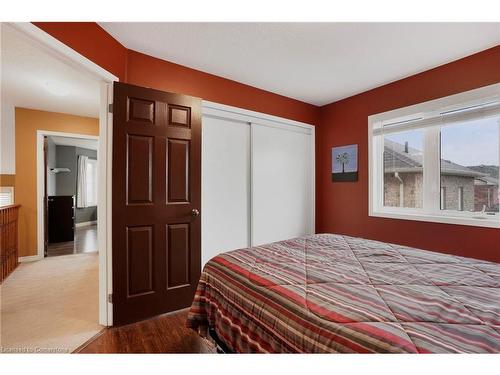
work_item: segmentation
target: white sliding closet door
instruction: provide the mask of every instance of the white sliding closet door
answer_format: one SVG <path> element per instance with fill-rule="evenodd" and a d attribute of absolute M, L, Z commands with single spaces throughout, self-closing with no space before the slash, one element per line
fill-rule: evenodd
<path fill-rule="evenodd" d="M 251 135 L 252 203 L 252 242 L 253 246 L 287 239 L 313 233 L 313 193 L 314 183 L 313 179 L 312 136 L 311 130 L 294 126 L 283 126 L 277 127 L 261 125 L 252 123 Z"/>
<path fill-rule="evenodd" d="M 226 251 L 250 246 L 250 127 L 249 123 L 203 116 L 202 130 L 202 266 L 210 259 L 220 253 Z"/>

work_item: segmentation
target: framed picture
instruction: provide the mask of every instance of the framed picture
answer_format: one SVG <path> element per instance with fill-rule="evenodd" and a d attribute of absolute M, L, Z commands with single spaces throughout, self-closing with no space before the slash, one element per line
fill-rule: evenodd
<path fill-rule="evenodd" d="M 350 145 L 336 147 L 332 147 L 332 182 L 353 182 L 358 180 L 358 144 Z"/>

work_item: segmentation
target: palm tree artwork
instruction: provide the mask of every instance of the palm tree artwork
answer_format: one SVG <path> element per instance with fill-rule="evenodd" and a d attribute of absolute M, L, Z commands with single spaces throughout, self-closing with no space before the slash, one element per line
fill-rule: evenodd
<path fill-rule="evenodd" d="M 342 173 L 345 173 L 345 163 L 346 165 L 349 161 L 349 154 L 346 152 L 345 152 L 338 154 L 336 157 L 337 162 L 342 164 Z"/>
<path fill-rule="evenodd" d="M 357 143 L 352 145 L 338 146 L 332 148 L 332 182 L 354 182 L 358 180 L 358 163 L 357 159 L 358 151 L 358 147 Z"/>

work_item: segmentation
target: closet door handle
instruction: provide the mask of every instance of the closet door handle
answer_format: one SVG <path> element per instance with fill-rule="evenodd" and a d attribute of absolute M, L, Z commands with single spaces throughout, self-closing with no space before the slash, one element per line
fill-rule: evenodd
<path fill-rule="evenodd" d="M 191 215 L 192 217 L 196 217 L 199 216 L 200 213 L 198 209 L 192 209 L 191 211 Z"/>

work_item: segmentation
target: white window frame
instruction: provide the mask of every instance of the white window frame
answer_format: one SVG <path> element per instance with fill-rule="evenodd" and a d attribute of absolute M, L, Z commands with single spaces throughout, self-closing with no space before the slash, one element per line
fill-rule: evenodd
<path fill-rule="evenodd" d="M 441 210 L 440 187 L 440 124 L 443 112 L 457 120 L 462 118 L 466 119 L 471 116 L 473 111 L 459 111 L 459 109 L 473 107 L 487 103 L 493 103 L 500 102 L 500 84 L 495 84 L 477 89 L 410 106 L 369 116 L 368 121 L 369 205 L 369 216 L 408 220 L 454 224 L 495 228 L 500 228 L 500 214 L 492 215 L 453 210 Z M 422 208 L 387 207 L 383 205 L 384 192 L 383 155 L 383 136 L 377 136 L 388 123 L 394 128 L 404 130 L 417 129 L 425 125 L 424 136 L 424 145 Z"/>

